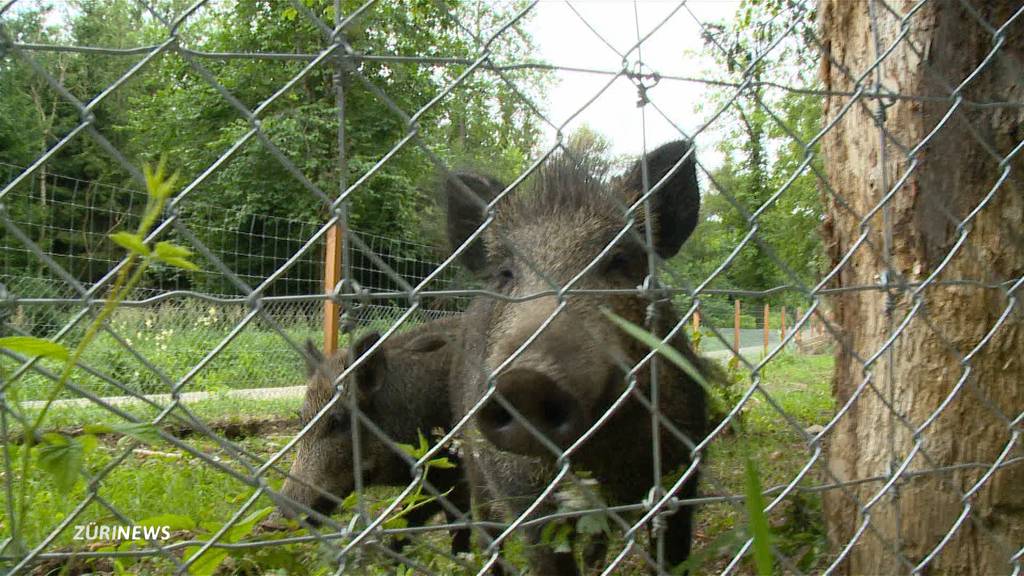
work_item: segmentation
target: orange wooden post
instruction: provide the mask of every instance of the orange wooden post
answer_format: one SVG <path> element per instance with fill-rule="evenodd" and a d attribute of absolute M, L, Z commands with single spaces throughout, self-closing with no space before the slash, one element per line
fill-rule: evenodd
<path fill-rule="evenodd" d="M 326 236 L 324 275 L 324 287 L 325 293 L 332 293 L 341 278 L 342 260 L 341 256 L 342 240 L 342 229 L 341 224 L 331 227 Z M 324 355 L 331 355 L 338 349 L 339 337 L 339 324 L 341 307 L 339 303 L 331 299 L 326 299 L 324 306 Z"/>
<path fill-rule="evenodd" d="M 740 322 L 741 304 L 738 298 L 734 302 L 734 346 L 737 356 L 739 355 L 740 343 Z"/>
<path fill-rule="evenodd" d="M 763 315 L 763 343 L 764 353 L 767 355 L 769 347 L 770 318 L 770 304 L 765 301 Z"/>
<path fill-rule="evenodd" d="M 692 319 L 692 329 L 694 333 L 698 333 L 700 329 L 700 323 L 701 321 L 699 309 L 695 310 Z"/>
<path fill-rule="evenodd" d="M 797 344 L 801 344 L 802 340 L 801 330 L 798 329 L 795 335 L 795 339 Z M 795 319 L 797 322 L 802 315 L 802 308 L 797 308 Z"/>
<path fill-rule="evenodd" d="M 787 307 L 783 306 L 780 311 L 780 339 L 783 340 L 786 338 L 786 308 Z"/>

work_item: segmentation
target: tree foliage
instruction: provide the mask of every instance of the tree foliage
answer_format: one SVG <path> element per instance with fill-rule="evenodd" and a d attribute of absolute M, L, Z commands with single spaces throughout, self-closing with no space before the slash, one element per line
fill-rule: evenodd
<path fill-rule="evenodd" d="M 481 67 L 420 115 L 412 127 L 390 105 L 410 116 L 443 93 L 469 66 L 492 31 L 515 15 L 516 6 L 484 10 L 475 4 L 426 0 L 378 4 L 343 29 L 343 38 L 352 52 L 368 58 L 329 59 L 302 76 L 309 59 L 272 60 L 249 57 L 200 58 L 191 52 L 246 54 L 318 54 L 332 45 L 319 28 L 288 1 L 210 3 L 188 16 L 177 31 L 180 50 L 162 52 L 92 109 L 96 129 L 136 165 L 165 154 L 187 183 L 200 176 L 227 153 L 232 157 L 194 189 L 181 207 L 184 222 L 194 225 L 197 236 L 237 272 L 264 278 L 307 239 L 278 242 L 275 267 L 232 256 L 231 231 L 259 232 L 268 216 L 324 221 L 325 205 L 279 159 L 286 158 L 309 183 L 332 197 L 372 171 L 371 175 L 350 196 L 349 225 L 355 230 L 422 242 L 425 234 L 433 241 L 439 215 L 428 192 L 439 168 L 417 144 L 421 143 L 451 166 L 471 163 L 488 150 L 488 164 L 505 173 L 517 172 L 531 152 L 538 133 L 535 120 L 515 91 L 534 93 L 544 79 L 533 71 L 504 72 L 504 79 Z M 170 24 L 188 8 L 188 3 L 170 0 L 155 3 L 156 12 L 145 12 L 130 0 L 77 0 L 61 11 L 49 6 L 18 12 L 3 24 L 17 42 L 124 48 L 159 45 L 170 37 Z M 8 51 L 0 61 L 0 162 L 24 167 L 81 123 L 82 114 L 50 88 L 25 60 Z M 90 102 L 146 55 L 133 56 L 31 51 L 29 55 L 82 102 Z M 51 171 L 95 183 L 133 185 L 119 162 L 83 133 L 52 158 L 39 175 Z M 33 237 L 50 253 L 72 254 L 97 250 L 66 233 L 62 238 Z M 533 49 L 528 36 L 517 30 L 515 40 L 492 44 L 493 60 L 514 59 Z M 191 280 L 181 276 L 182 286 L 214 291 L 234 290 L 216 275 L 197 275 Z M 331 27 L 334 23 L 333 0 L 303 0 L 303 7 Z M 339 71 L 344 94 L 344 150 L 338 149 L 338 112 L 335 73 Z M 36 211 L 67 190 L 33 190 L 34 202 L 18 209 Z M 113 210 L 130 214 L 131 196 L 112 193 L 106 200 Z M 459 59 L 445 64 L 388 59 L 393 56 Z M 71 209 L 64 228 L 73 229 L 89 218 Z M 412 129 L 417 136 L 378 166 Z M 342 1 L 342 12 L 352 14 L 362 2 Z M 91 281 L 106 270 L 81 273 L 80 280 Z M 222 229 L 218 234 L 200 234 L 208 223 Z M 302 75 L 294 85 L 269 102 L 282 87 Z M 249 135 L 257 124 L 261 138 Z M 248 142 L 232 150 L 248 134 Z M 21 266 L 33 266 L 30 256 Z"/>
<path fill-rule="evenodd" d="M 757 291 L 788 285 L 814 286 L 820 274 L 823 263 L 817 229 L 822 217 L 819 184 L 821 161 L 817 145 L 809 145 L 821 127 L 821 97 L 791 88 L 816 88 L 812 61 L 805 36 L 812 33 L 813 13 L 787 0 L 748 0 L 741 4 L 734 22 L 709 26 L 704 41 L 717 66 L 709 74 L 740 87 L 721 87 L 697 110 L 725 108 L 711 135 L 724 161 L 707 176 L 699 229 L 672 263 L 678 277 L 696 283 L 708 278 L 730 255 L 756 223 L 757 233 L 733 258 L 709 288 Z M 707 298 L 705 314 L 719 323 L 730 322 L 732 306 L 723 299 Z M 781 291 L 762 299 L 772 304 L 799 304 L 803 298 L 798 290 Z"/>

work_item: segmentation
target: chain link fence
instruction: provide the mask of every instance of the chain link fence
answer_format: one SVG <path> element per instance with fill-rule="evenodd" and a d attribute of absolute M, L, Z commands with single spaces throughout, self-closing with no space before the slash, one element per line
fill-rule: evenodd
<path fill-rule="evenodd" d="M 1023 8 L 956 2 L 775 3 L 748 35 L 702 20 L 691 1 L 672 6 L 651 25 L 636 15 L 634 39 L 619 47 L 570 2 L 568 12 L 609 48 L 609 68 L 582 70 L 539 61 L 507 47 L 530 43 L 522 31 L 539 4 L 427 4 L 470 48 L 465 54 L 364 51 L 376 23 L 399 16 L 388 5 L 297 1 L 259 6 L 249 15 L 311 28 L 320 39 L 315 52 L 206 51 L 195 28 L 230 4 L 201 0 L 186 8 L 174 3 L 129 3 L 139 21 L 163 31 L 154 44 L 115 47 L 33 42 L 14 30 L 23 2 L 0 4 L 0 48 L 5 66 L 20 65 L 75 113 L 28 166 L 1 165 L 2 336 L 39 336 L 73 349 L 99 316 L 98 334 L 70 371 L 57 359 L 1 348 L 0 431 L 3 436 L 3 566 L 12 573 L 577 573 L 760 573 L 925 572 L 939 570 L 1020 573 L 1024 551 L 1020 515 L 1021 343 L 1020 130 L 993 133 L 993 126 L 1021 123 L 1019 80 Z M 116 145 L 104 122 L 106 106 L 165 59 L 174 61 L 231 112 L 238 129 L 172 198 L 144 240 L 179 242 L 194 254 L 197 272 L 159 267 L 106 318 L 100 315 L 130 258 L 106 237 L 137 225 L 147 200 L 141 163 Z M 596 166 L 566 135 L 572 118 L 549 118 L 539 93 L 522 84 L 519 70 L 602 78 L 606 82 L 574 112 L 586 110 L 613 84 L 635 88 L 640 122 L 663 121 L 675 129 L 677 143 L 644 142 L 621 174 Z M 501 180 L 459 166 L 430 125 L 478 77 L 488 77 L 553 137 Z M 353 208 L 405 153 L 425 159 L 447 211 L 448 251 L 429 259 L 433 244 L 390 240 L 352 227 Z M 306 222 L 204 202 L 204 192 L 256 145 L 276 177 L 300 186 L 322 216 Z M 705 150 L 729 118 L 770 131 L 796 151 L 780 179 L 744 180 L 705 163 Z M 322 178 L 268 126 L 300 90 L 330 103 L 338 154 Z M 718 320 L 692 331 L 695 313 L 728 319 L 733 300 L 777 297 L 801 314 L 766 354 L 733 354 L 733 333 Z M 645 49 L 667 22 L 695 24 L 718 67 L 702 76 L 659 73 Z M 348 147 L 346 113 L 362 97 L 402 131 L 372 162 Z M 66 53 L 124 63 L 98 94 L 75 94 L 45 56 Z M 134 184 L 122 188 L 59 177 L 61 156 L 85 143 L 105 154 Z M 292 77 L 253 103 L 220 80 L 226 62 L 291 65 Z M 659 102 L 659 88 L 676 83 L 715 88 L 692 130 Z M 976 171 L 967 152 L 938 158 L 983 194 L 944 195 L 930 154 L 947 139 L 987 155 Z M 320 358 L 323 304 L 337 301 L 354 332 L 334 359 Z M 307 398 L 190 397 L 189 392 L 293 385 L 309 379 Z M 722 279 L 752 257 L 779 270 L 779 284 L 746 286 Z M 787 94 L 826 103 L 808 138 L 790 122 Z M 325 237 L 341 226 L 341 279 L 325 293 L 321 282 Z M 769 69 L 778 50 L 819 60 L 824 85 L 789 68 Z M 963 48 L 964 70 L 931 69 L 928 58 L 969 37 L 981 54 Z M 822 228 L 821 267 L 791 257 L 788 247 Z M 438 82 L 438 89 L 414 101 L 392 95 L 420 72 Z M 813 227 L 775 236 L 773 215 L 809 213 Z M 796 356 L 787 347 L 808 333 L 827 339 L 831 353 Z M 696 252 L 702 234 L 724 226 L 732 235 L 723 252 Z M 788 201 L 809 181 L 819 212 Z M 697 187 L 709 217 L 693 230 Z M 932 28 L 963 34 L 920 46 Z M 770 147 L 725 154 L 785 156 Z M 85 399 L 72 411 L 53 399 Z M 601 312 L 632 322 L 633 333 Z"/>

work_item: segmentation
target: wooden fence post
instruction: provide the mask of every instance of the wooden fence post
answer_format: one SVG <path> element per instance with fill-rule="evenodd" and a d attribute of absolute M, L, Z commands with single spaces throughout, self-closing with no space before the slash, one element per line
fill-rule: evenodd
<path fill-rule="evenodd" d="M 770 316 L 770 304 L 765 301 L 763 315 L 763 342 L 764 354 L 767 355 L 769 347 Z"/>
<path fill-rule="evenodd" d="M 780 339 L 783 340 L 786 338 L 786 307 L 782 306 L 780 310 Z"/>
<path fill-rule="evenodd" d="M 331 227 L 326 236 L 324 275 L 324 287 L 325 293 L 332 293 L 341 278 L 342 260 L 341 256 L 342 240 L 342 228 L 339 224 Z M 338 349 L 339 337 L 339 324 L 341 305 L 333 299 L 326 299 L 324 306 L 324 354 L 330 356 Z"/>

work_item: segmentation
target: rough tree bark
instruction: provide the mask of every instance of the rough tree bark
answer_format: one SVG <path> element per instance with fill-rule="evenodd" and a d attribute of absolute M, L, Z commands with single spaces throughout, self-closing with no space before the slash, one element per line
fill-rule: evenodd
<path fill-rule="evenodd" d="M 1024 151 L 1002 166 L 998 162 L 1022 143 L 1024 124 L 1024 15 L 1001 32 L 1002 49 L 960 93 L 971 102 L 1013 102 L 1017 105 L 975 106 L 965 102 L 944 122 L 954 102 L 950 92 L 984 62 L 996 39 L 963 4 L 968 4 L 996 30 L 1020 9 L 1020 0 L 931 1 L 922 6 L 901 26 L 900 19 L 916 7 L 917 1 L 823 0 L 818 9 L 826 53 L 822 59 L 822 77 L 828 91 L 855 91 L 874 87 L 874 72 L 855 82 L 883 52 L 905 34 L 880 67 L 880 85 L 894 93 L 935 97 L 931 100 L 889 100 L 883 125 L 905 149 L 889 141 L 882 156 L 876 117 L 879 101 L 865 96 L 846 110 L 848 95 L 827 98 L 825 122 L 837 121 L 822 143 L 832 189 L 848 202 L 848 208 L 828 197 L 824 236 L 835 267 L 862 234 L 861 221 L 884 195 L 883 169 L 889 187 L 898 186 L 885 215 L 881 210 L 869 220 L 869 242 L 855 251 L 830 286 L 844 289 L 884 282 L 886 252 L 890 255 L 893 282 L 922 283 L 955 251 L 931 285 L 913 298 L 914 285 L 893 288 L 891 298 L 876 290 L 844 292 L 834 298 L 834 320 L 845 341 L 838 347 L 834 391 L 838 407 L 855 399 L 830 436 L 826 461 L 841 481 L 886 476 L 914 452 L 915 432 L 937 410 L 938 416 L 920 433 L 921 448 L 908 463 L 907 472 L 962 465 L 959 470 L 904 479 L 889 488 L 870 510 L 870 526 L 856 542 L 842 568 L 847 574 L 903 574 L 937 548 L 969 503 L 970 513 L 924 572 L 934 574 L 1006 574 L 1012 570 L 1011 558 L 1024 544 L 1024 463 L 998 469 L 966 502 L 962 497 L 988 469 L 968 465 L 993 463 L 1009 445 L 1008 459 L 1022 457 L 1024 438 L 1012 443 L 1021 430 L 1024 401 L 1024 316 L 1020 302 L 977 354 L 963 360 L 997 324 L 1012 299 L 1024 297 L 1024 288 L 1007 293 L 1024 273 Z M 828 493 L 824 503 L 830 541 L 837 553 L 851 541 L 865 517 L 853 498 L 866 505 L 884 486 L 880 481 Z M 988 203 L 970 220 L 966 242 L 957 248 L 962 232 L 956 228 L 996 185 L 1005 168 L 1010 172 Z M 865 369 L 864 363 L 913 314 L 887 353 Z M 940 125 L 933 137 L 910 161 L 907 154 Z M 970 370 L 964 386 L 956 388 L 966 367 Z M 989 285 L 947 284 L 956 279 Z M 871 8 L 877 17 L 873 33 Z"/>

